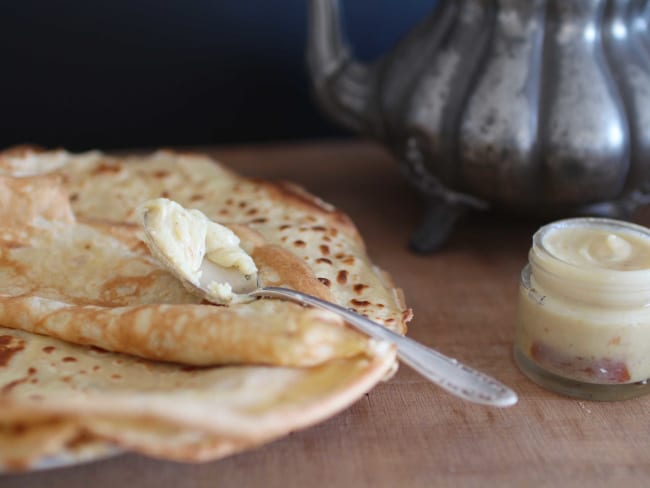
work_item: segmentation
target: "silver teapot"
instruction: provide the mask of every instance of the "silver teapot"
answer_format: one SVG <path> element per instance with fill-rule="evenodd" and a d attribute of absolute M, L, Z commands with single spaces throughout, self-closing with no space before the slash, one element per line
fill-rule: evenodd
<path fill-rule="evenodd" d="M 308 64 L 316 96 L 324 110 L 345 126 L 385 143 L 400 162 L 407 176 L 428 202 L 424 221 L 412 238 L 412 248 L 425 253 L 443 245 L 458 218 L 468 209 L 502 208 L 549 217 L 577 214 L 628 218 L 637 207 L 650 201 L 650 0 L 439 0 L 430 16 L 420 23 L 393 50 L 377 62 L 367 65 L 354 60 L 342 33 L 337 0 L 310 0 Z"/>

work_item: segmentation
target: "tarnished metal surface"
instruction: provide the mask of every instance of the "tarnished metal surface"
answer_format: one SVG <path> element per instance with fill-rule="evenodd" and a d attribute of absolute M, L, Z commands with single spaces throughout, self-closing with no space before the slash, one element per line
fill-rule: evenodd
<path fill-rule="evenodd" d="M 308 60 L 316 94 L 324 110 L 346 126 L 384 142 L 400 160 L 407 176 L 431 204 L 428 217 L 414 239 L 414 247 L 424 252 L 442 244 L 463 208 L 494 206 L 552 216 L 575 214 L 601 214 L 624 218 L 648 198 L 650 170 L 650 0 L 440 0 L 432 13 L 380 61 L 370 66 L 353 61 L 341 32 L 337 0 L 311 0 Z"/>

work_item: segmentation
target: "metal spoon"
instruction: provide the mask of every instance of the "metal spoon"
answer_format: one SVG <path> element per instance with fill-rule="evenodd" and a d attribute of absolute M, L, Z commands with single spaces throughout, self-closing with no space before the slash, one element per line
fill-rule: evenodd
<path fill-rule="evenodd" d="M 516 393 L 505 385 L 490 377 L 409 338 L 396 333 L 361 315 L 338 305 L 292 289 L 261 286 L 256 276 L 247 278 L 231 269 L 225 269 L 204 258 L 201 267 L 202 273 L 198 287 L 208 301 L 212 301 L 207 290 L 208 283 L 217 281 L 230 283 L 234 293 L 251 297 L 263 297 L 284 298 L 301 304 L 315 306 L 339 314 L 350 324 L 371 337 L 396 344 L 398 358 L 404 363 L 438 386 L 459 397 L 472 402 L 491 406 L 504 407 L 514 405 L 518 399 Z"/>
<path fill-rule="evenodd" d="M 148 215 L 145 211 L 142 220 L 147 244 L 155 257 L 172 273 L 192 290 L 210 302 L 221 303 L 210 291 L 210 284 L 219 283 L 228 283 L 232 288 L 235 302 L 239 303 L 259 297 L 285 298 L 298 303 L 322 308 L 340 315 L 350 324 L 369 336 L 395 344 L 398 358 L 430 381 L 456 396 L 472 402 L 490 406 L 505 407 L 513 405 L 518 401 L 516 393 L 506 386 L 494 379 L 411 339 L 396 333 L 365 317 L 338 305 L 292 289 L 262 286 L 257 275 L 245 276 L 236 270 L 220 266 L 204 257 L 201 263 L 199 278 L 187 275 L 166 256 L 159 246 L 156 238 L 148 227 Z"/>

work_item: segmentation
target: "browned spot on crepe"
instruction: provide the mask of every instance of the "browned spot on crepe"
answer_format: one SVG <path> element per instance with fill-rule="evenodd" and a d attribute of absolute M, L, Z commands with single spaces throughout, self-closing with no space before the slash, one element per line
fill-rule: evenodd
<path fill-rule="evenodd" d="M 19 351 L 24 349 L 24 341 L 16 338 L 10 335 L 0 335 L 0 366 L 7 366 L 12 357 Z"/>
<path fill-rule="evenodd" d="M 108 173 L 116 173 L 120 172 L 122 168 L 121 165 L 117 164 L 110 164 L 102 163 L 95 168 L 94 172 L 95 174 Z"/>
<path fill-rule="evenodd" d="M 337 282 L 342 285 L 345 285 L 347 282 L 348 276 L 348 272 L 345 270 L 340 270 L 337 275 Z"/>
<path fill-rule="evenodd" d="M 361 294 L 364 290 L 368 288 L 368 285 L 362 284 L 363 283 L 358 283 L 353 286 L 354 293 Z"/>

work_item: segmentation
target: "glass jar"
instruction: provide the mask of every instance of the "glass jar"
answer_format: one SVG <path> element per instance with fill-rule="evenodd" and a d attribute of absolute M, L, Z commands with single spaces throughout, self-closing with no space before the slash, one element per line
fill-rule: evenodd
<path fill-rule="evenodd" d="M 596 218 L 578 218 L 554 222 L 539 229 L 534 235 L 528 263 L 521 275 L 516 325 L 515 358 L 520 369 L 531 379 L 545 388 L 567 395 L 594 400 L 619 400 L 650 393 L 648 381 L 650 377 L 650 229 L 626 222 Z"/>

